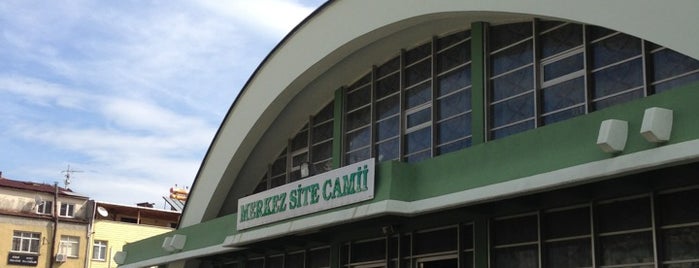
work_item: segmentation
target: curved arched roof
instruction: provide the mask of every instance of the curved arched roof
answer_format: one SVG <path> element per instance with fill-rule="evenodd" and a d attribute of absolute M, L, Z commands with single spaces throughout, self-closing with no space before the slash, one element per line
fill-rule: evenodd
<path fill-rule="evenodd" d="M 419 42 L 431 33 L 452 27 L 456 23 L 466 26 L 472 22 L 482 21 L 497 24 L 537 17 L 551 18 L 601 26 L 636 36 L 699 59 L 699 36 L 694 28 L 698 23 L 699 2 L 692 0 L 679 0 L 670 2 L 650 0 L 619 0 L 615 1 L 595 0 L 582 1 L 574 0 L 446 0 L 438 1 L 416 0 L 330 0 L 298 26 L 268 55 L 248 81 L 228 112 L 209 149 L 195 181 L 180 224 L 184 227 L 217 217 L 236 179 L 247 171 L 246 160 L 266 148 L 283 148 L 282 140 L 257 147 L 267 132 L 300 123 L 333 97 L 333 89 L 358 77 L 341 76 L 340 72 L 360 74 L 370 64 L 377 64 L 386 59 L 382 57 L 395 52 L 393 43 Z M 318 108 L 294 100 L 299 94 L 305 95 L 308 102 L 318 102 Z M 284 113 L 285 109 L 294 113 Z"/>

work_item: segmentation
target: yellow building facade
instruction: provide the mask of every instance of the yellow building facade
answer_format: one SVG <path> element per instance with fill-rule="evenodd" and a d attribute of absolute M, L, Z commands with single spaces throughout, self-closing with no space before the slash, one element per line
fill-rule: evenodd
<path fill-rule="evenodd" d="M 176 211 L 163 210 L 149 207 L 137 206 L 129 206 L 113 204 L 102 202 L 96 202 L 95 211 L 91 235 L 89 239 L 90 248 L 89 257 L 89 268 L 108 268 L 117 267 L 113 257 L 119 251 L 121 251 L 124 245 L 150 237 L 162 234 L 173 230 L 179 220 L 180 213 Z"/>

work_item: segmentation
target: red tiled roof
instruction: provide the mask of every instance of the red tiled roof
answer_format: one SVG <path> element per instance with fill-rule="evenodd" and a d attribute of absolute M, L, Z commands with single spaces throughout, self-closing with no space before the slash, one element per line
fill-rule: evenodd
<path fill-rule="evenodd" d="M 30 182 L 22 181 L 12 180 L 5 178 L 0 177 L 0 187 L 5 188 L 11 188 L 30 191 L 43 192 L 52 194 L 55 190 L 54 185 L 43 183 Z M 58 187 L 59 194 L 63 195 L 80 196 L 75 194 L 72 190 L 62 187 Z"/>

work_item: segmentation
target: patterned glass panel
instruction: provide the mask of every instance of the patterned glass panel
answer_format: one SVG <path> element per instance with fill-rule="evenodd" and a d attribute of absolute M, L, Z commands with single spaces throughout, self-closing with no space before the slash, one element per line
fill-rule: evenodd
<path fill-rule="evenodd" d="M 429 148 L 431 145 L 431 128 L 428 127 L 406 134 L 406 154 L 408 154 Z"/>
<path fill-rule="evenodd" d="M 441 50 L 452 45 L 461 41 L 469 37 L 470 37 L 470 31 L 462 31 L 446 36 L 442 37 L 437 40 L 437 50 Z"/>
<path fill-rule="evenodd" d="M 686 260 L 699 259 L 699 226 L 693 226 L 691 227 L 686 227 L 670 229 L 662 231 L 662 238 L 665 260 Z"/>
<path fill-rule="evenodd" d="M 376 119 L 378 120 L 392 116 L 399 113 L 400 105 L 400 99 L 398 95 L 376 102 Z"/>
<path fill-rule="evenodd" d="M 612 34 L 616 32 L 614 31 L 603 27 L 588 25 L 590 26 L 587 26 L 590 33 L 590 40 L 593 41 Z"/>
<path fill-rule="evenodd" d="M 470 61 L 470 56 L 471 49 L 470 42 L 465 42 L 440 53 L 437 57 L 437 73 L 443 72 Z"/>
<path fill-rule="evenodd" d="M 618 34 L 614 36 L 595 43 L 591 45 L 592 59 L 592 65 L 594 69 L 601 67 L 635 56 L 640 55 L 641 51 L 641 40 L 637 38 L 624 34 Z"/>
<path fill-rule="evenodd" d="M 598 224 L 598 228 L 599 232 L 611 232 L 642 228 L 651 227 L 650 197 L 636 199 L 615 201 L 610 203 L 601 204 L 597 206 Z"/>
<path fill-rule="evenodd" d="M 441 145 L 437 148 L 436 153 L 438 155 L 440 155 L 455 151 L 471 146 L 471 140 L 472 139 L 469 138 L 461 140 Z"/>
<path fill-rule="evenodd" d="M 543 89 L 542 95 L 542 111 L 546 113 L 584 103 L 585 99 L 584 77 L 580 77 L 575 79 L 571 80 Z"/>
<path fill-rule="evenodd" d="M 320 111 L 314 116 L 314 121 L 317 122 L 322 122 L 333 119 L 334 113 L 334 102 L 332 101 L 327 105 Z"/>
<path fill-rule="evenodd" d="M 324 140 L 331 139 L 333 136 L 333 124 L 332 122 L 328 122 L 320 125 L 316 126 L 313 128 L 312 137 L 313 143 L 316 143 Z"/>
<path fill-rule="evenodd" d="M 512 247 L 493 249 L 492 263 L 494 268 L 510 268 L 514 267 L 521 268 L 538 268 L 538 249 L 537 245 L 527 245 L 525 246 Z"/>
<path fill-rule="evenodd" d="M 367 127 L 357 131 L 347 134 L 347 150 L 350 151 L 369 145 L 370 139 L 370 128 Z"/>
<path fill-rule="evenodd" d="M 376 82 L 376 99 L 380 99 L 398 91 L 400 87 L 400 76 L 399 72 L 381 79 Z"/>
<path fill-rule="evenodd" d="M 530 93 L 495 104 L 492 107 L 492 120 L 494 126 L 500 126 L 533 117 L 534 113 L 533 97 L 533 93 Z"/>
<path fill-rule="evenodd" d="M 370 123 L 371 119 L 371 107 L 367 107 L 360 110 L 351 113 L 347 115 L 347 119 L 346 126 L 348 131 L 356 129 L 356 128 L 364 126 Z"/>
<path fill-rule="evenodd" d="M 491 51 L 495 51 L 502 48 L 532 36 L 532 26 L 531 22 L 524 22 L 522 23 L 518 23 L 495 26 L 490 27 L 489 43 Z"/>
<path fill-rule="evenodd" d="M 394 58 L 390 60 L 378 67 L 377 68 L 376 73 L 377 77 L 382 77 L 388 74 L 399 70 L 400 66 L 400 57 L 394 57 Z"/>
<path fill-rule="evenodd" d="M 426 43 L 428 44 L 425 44 L 407 51 L 405 54 L 406 61 L 406 65 L 409 65 L 427 57 L 431 54 L 431 43 Z"/>
<path fill-rule="evenodd" d="M 291 151 L 294 151 L 308 147 L 308 132 L 309 131 L 305 130 L 301 132 L 300 132 L 292 139 L 291 144 Z"/>
<path fill-rule="evenodd" d="M 405 158 L 405 161 L 409 163 L 413 163 L 421 161 L 427 159 L 431 157 L 431 152 L 428 150 L 422 152 L 410 155 Z"/>
<path fill-rule="evenodd" d="M 583 106 L 577 106 L 579 107 L 574 107 L 566 110 L 558 111 L 558 112 L 543 116 L 542 121 L 542 125 L 547 125 L 551 124 L 571 118 L 581 115 L 585 114 L 585 107 Z"/>
<path fill-rule="evenodd" d="M 398 159 L 399 149 L 399 138 L 394 139 L 390 140 L 377 144 L 376 148 L 376 152 L 378 160 L 379 161 L 394 160 Z"/>
<path fill-rule="evenodd" d="M 563 24 L 565 22 L 560 21 L 542 20 L 540 20 L 538 26 L 540 31 L 545 31 L 551 29 L 555 27 Z"/>
<path fill-rule="evenodd" d="M 661 216 L 661 225 L 671 225 L 695 222 L 699 222 L 699 206 L 695 205 L 699 203 L 699 189 L 694 189 L 667 194 L 659 195 L 657 200 L 659 205 L 658 212 Z"/>
<path fill-rule="evenodd" d="M 666 91 L 666 90 L 675 88 L 692 83 L 693 83 L 699 80 L 699 73 L 693 73 L 693 74 L 674 79 L 654 85 L 653 88 L 655 93 Z"/>
<path fill-rule="evenodd" d="M 546 243 L 545 248 L 546 263 L 546 267 L 556 268 L 571 267 L 571 268 L 578 267 L 592 267 L 591 241 L 588 237 L 583 239 L 580 239 L 554 242 Z"/>
<path fill-rule="evenodd" d="M 494 139 L 504 138 L 504 137 L 525 131 L 534 128 L 534 122 L 533 120 L 529 120 L 524 122 L 503 128 L 491 131 L 491 138 Z"/>
<path fill-rule="evenodd" d="M 425 83 L 414 88 L 409 89 L 406 93 L 405 101 L 406 101 L 406 109 L 408 109 L 427 103 L 432 99 L 431 95 L 432 92 L 430 83 Z"/>
<path fill-rule="evenodd" d="M 300 166 L 301 163 L 308 162 L 308 155 L 305 151 L 304 153 L 299 154 L 292 157 L 292 167 L 296 167 Z"/>
<path fill-rule="evenodd" d="M 542 58 L 546 58 L 582 45 L 583 38 L 582 29 L 582 25 L 578 24 L 569 24 L 567 25 L 542 35 L 541 38 L 541 48 Z"/>
<path fill-rule="evenodd" d="M 371 87 L 367 85 L 359 89 L 348 94 L 347 99 L 347 110 L 353 110 L 357 108 L 370 103 L 371 99 Z"/>
<path fill-rule="evenodd" d="M 377 122 L 376 126 L 376 130 L 377 140 L 380 141 L 393 137 L 398 136 L 399 132 L 399 125 L 400 121 L 398 115 L 389 119 Z"/>
<path fill-rule="evenodd" d="M 507 49 L 503 51 L 497 53 L 491 56 L 491 75 L 496 76 L 503 73 L 528 64 L 532 63 L 533 59 L 532 41 L 528 41 L 523 43 Z"/>
<path fill-rule="evenodd" d="M 542 220 L 542 227 L 545 231 L 543 233 L 543 237 L 548 239 L 570 237 L 574 236 L 589 235 L 591 231 L 590 224 L 590 207 L 580 207 L 582 208 L 571 209 L 546 213 Z"/>
<path fill-rule="evenodd" d="M 471 134 L 471 119 L 470 115 L 463 115 L 458 117 L 439 123 L 436 129 L 437 131 L 437 143 L 441 144 L 458 139 L 459 139 Z"/>
<path fill-rule="evenodd" d="M 496 220 L 492 223 L 492 241 L 494 245 L 502 245 L 513 244 L 536 241 L 538 240 L 537 224 L 537 215 L 530 215 L 519 217 L 506 219 Z"/>
<path fill-rule="evenodd" d="M 528 67 L 497 78 L 491 81 L 491 95 L 492 101 L 497 101 L 534 89 L 533 67 Z"/>
<path fill-rule="evenodd" d="M 457 114 L 462 113 L 471 109 L 471 101 L 470 90 L 466 91 L 462 91 L 448 96 L 444 98 L 437 101 L 437 108 L 438 112 L 436 115 L 436 120 L 446 119 Z"/>
<path fill-rule="evenodd" d="M 330 141 L 315 145 L 312 148 L 312 162 L 317 162 L 323 160 L 328 159 L 332 157 L 332 143 L 333 142 Z"/>
<path fill-rule="evenodd" d="M 635 59 L 635 60 L 611 67 L 594 73 L 593 76 L 593 90 L 594 98 L 599 98 L 623 91 L 629 89 L 642 86 L 643 84 L 643 80 L 642 59 Z"/>
<path fill-rule="evenodd" d="M 601 257 L 600 261 L 602 265 L 615 265 L 630 264 L 651 263 L 654 261 L 652 232 L 642 232 L 640 233 L 633 233 L 600 237 L 599 240 Z"/>
<path fill-rule="evenodd" d="M 598 110 L 606 108 L 615 105 L 627 102 L 633 100 L 641 98 L 645 95 L 642 89 L 638 89 L 629 92 L 612 97 L 597 101 L 594 102 L 592 106 L 593 110 Z"/>
<path fill-rule="evenodd" d="M 437 79 L 438 88 L 437 95 L 442 96 L 452 92 L 466 87 L 471 85 L 471 65 L 458 69 L 438 78 Z"/>
<path fill-rule="evenodd" d="M 367 148 L 353 152 L 347 154 L 346 158 L 347 164 L 350 164 L 362 161 L 370 158 L 370 148 Z"/>
<path fill-rule="evenodd" d="M 699 61 L 669 49 L 664 49 L 652 54 L 653 70 L 653 81 L 657 81 L 676 76 L 699 69 Z"/>
<path fill-rule="evenodd" d="M 279 157 L 272 165 L 272 170 L 271 168 L 272 174 L 271 172 L 272 176 L 276 176 L 280 174 L 284 174 L 286 171 L 286 157 Z M 281 154 L 285 156 L 286 154 L 286 150 Z"/>
<path fill-rule="evenodd" d="M 405 71 L 406 83 L 406 87 L 409 87 L 418 83 L 426 80 L 431 77 L 431 61 L 424 61 L 409 67 Z"/>

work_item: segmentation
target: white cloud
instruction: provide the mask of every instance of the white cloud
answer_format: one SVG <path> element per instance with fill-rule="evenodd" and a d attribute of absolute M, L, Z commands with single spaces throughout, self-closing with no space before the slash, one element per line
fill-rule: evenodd
<path fill-rule="evenodd" d="M 58 2 L 0 1 L 0 16 L 3 26 L 0 30 L 0 115 L 0 146 L 22 148 L 21 152 L 0 155 L 0 164 L 12 163 L 13 166 L 0 166 L 4 174 L 17 174 L 10 178 L 40 181 L 45 178 L 52 182 L 68 164 L 86 172 L 75 175 L 71 188 L 98 200 L 131 204 L 144 201 L 159 202 L 171 185 L 190 185 L 219 124 L 238 91 L 265 56 L 278 41 L 311 12 L 312 8 L 292 0 L 240 0 L 226 1 L 202 0 L 198 2 L 105 2 L 75 1 L 68 3 Z"/>
<path fill-rule="evenodd" d="M 54 105 L 67 108 L 80 108 L 87 97 L 86 95 L 74 90 L 70 90 L 63 85 L 42 80 L 29 77 L 17 76 L 0 75 L 0 90 L 20 97 L 36 105 L 46 106 L 50 106 Z"/>
<path fill-rule="evenodd" d="M 304 5 L 296 1 L 284 0 L 253 0 L 231 1 L 203 0 L 199 2 L 210 8 L 211 11 L 220 13 L 228 16 L 243 23 L 253 31 L 260 30 L 272 35 L 280 37 L 285 35 L 311 13 L 315 9 Z"/>

